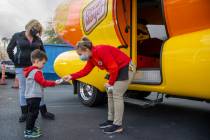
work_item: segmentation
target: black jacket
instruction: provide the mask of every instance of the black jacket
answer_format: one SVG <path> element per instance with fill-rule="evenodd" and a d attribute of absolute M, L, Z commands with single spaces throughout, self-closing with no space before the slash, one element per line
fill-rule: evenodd
<path fill-rule="evenodd" d="M 30 43 L 28 39 L 27 39 L 25 35 L 25 31 L 21 32 L 19 32 L 14 34 L 7 48 L 7 52 L 10 59 L 12 60 L 16 67 L 22 68 L 27 67 L 32 65 L 31 60 L 31 56 L 30 56 L 32 51 L 36 49 L 39 49 L 45 52 L 45 49 L 44 49 L 42 40 L 39 38 L 38 37 L 33 39 L 32 43 Z M 17 48 L 17 51 L 14 55 L 14 51 L 15 47 Z"/>

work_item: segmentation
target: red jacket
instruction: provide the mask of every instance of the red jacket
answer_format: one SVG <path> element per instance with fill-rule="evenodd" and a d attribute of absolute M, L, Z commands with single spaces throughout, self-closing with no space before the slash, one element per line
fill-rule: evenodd
<path fill-rule="evenodd" d="M 125 54 L 118 49 L 114 47 L 106 45 L 99 45 L 92 48 L 92 56 L 88 61 L 84 68 L 78 72 L 71 74 L 72 78 L 72 80 L 74 80 L 85 76 L 96 66 L 103 70 L 104 69 L 108 71 L 110 75 L 109 84 L 113 86 L 117 78 L 119 70 L 129 64 L 130 60 L 130 58 Z"/>
<path fill-rule="evenodd" d="M 54 86 L 57 84 L 53 81 L 45 80 L 43 75 L 41 71 L 37 71 L 39 72 L 36 72 L 34 79 L 37 83 L 38 83 L 43 87 L 47 87 Z M 34 66 L 32 66 L 24 68 L 24 74 L 26 78 L 27 78 L 30 72 L 34 69 L 38 69 L 38 68 Z"/>

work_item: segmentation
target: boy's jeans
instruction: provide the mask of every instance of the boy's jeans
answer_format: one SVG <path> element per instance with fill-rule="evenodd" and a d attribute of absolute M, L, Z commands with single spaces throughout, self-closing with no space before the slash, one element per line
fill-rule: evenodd
<path fill-rule="evenodd" d="M 26 123 L 26 130 L 33 130 L 33 129 L 35 125 L 35 123 L 39 113 L 39 109 L 41 98 L 28 98 L 30 99 L 26 99 L 26 100 L 28 107 L 28 113 Z"/>
<path fill-rule="evenodd" d="M 25 97 L 26 82 L 26 79 L 23 73 L 23 69 L 25 68 L 16 68 L 16 75 L 19 81 L 19 98 L 20 106 L 25 106 L 27 105 Z M 44 100 L 44 98 L 42 98 L 41 101 L 40 106 L 45 105 Z"/>

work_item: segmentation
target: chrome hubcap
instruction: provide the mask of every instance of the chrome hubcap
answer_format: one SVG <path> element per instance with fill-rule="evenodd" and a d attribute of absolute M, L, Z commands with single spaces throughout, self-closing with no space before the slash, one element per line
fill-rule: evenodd
<path fill-rule="evenodd" d="M 93 92 L 93 87 L 89 85 L 82 83 L 80 83 L 80 94 L 82 98 L 86 101 L 90 100 L 92 98 Z"/>

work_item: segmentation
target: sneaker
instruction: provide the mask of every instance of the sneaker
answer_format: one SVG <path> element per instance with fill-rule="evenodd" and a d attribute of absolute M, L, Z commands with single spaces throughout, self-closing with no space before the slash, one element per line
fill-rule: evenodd
<path fill-rule="evenodd" d="M 37 138 L 41 136 L 42 135 L 38 133 L 38 132 L 30 130 L 27 130 L 23 133 L 25 133 L 24 136 L 26 138 Z"/>
<path fill-rule="evenodd" d="M 40 127 L 36 127 L 36 125 L 33 130 L 34 131 L 41 134 L 42 130 L 41 131 Z"/>
<path fill-rule="evenodd" d="M 55 115 L 53 113 L 47 112 L 44 114 L 42 114 L 42 116 L 44 119 L 51 120 L 55 120 Z"/>
<path fill-rule="evenodd" d="M 41 131 L 40 127 L 36 127 L 36 125 L 33 130 L 34 131 L 40 134 L 42 134 L 42 129 Z M 26 132 L 27 131 L 24 131 L 24 135 Z"/>
<path fill-rule="evenodd" d="M 99 128 L 102 129 L 104 129 L 113 125 L 113 121 L 107 120 L 107 121 L 101 124 L 99 124 Z"/>
<path fill-rule="evenodd" d="M 123 127 L 118 125 L 113 124 L 111 127 L 109 127 L 105 128 L 103 132 L 106 134 L 110 134 L 119 133 L 123 132 Z"/>
<path fill-rule="evenodd" d="M 54 120 L 55 119 L 55 115 L 54 114 L 47 111 L 47 109 L 46 105 L 42 105 L 41 107 L 40 105 L 40 111 L 43 118 L 49 120 Z"/>

